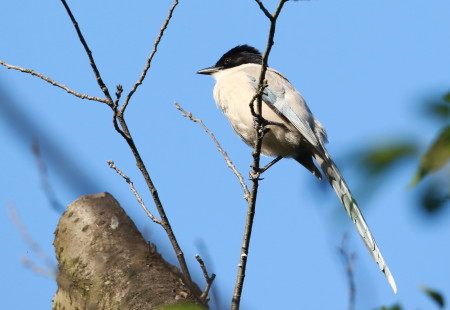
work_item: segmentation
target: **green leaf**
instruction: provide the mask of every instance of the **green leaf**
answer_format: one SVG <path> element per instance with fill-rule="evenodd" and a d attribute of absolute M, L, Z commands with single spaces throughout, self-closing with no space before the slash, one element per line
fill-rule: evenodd
<path fill-rule="evenodd" d="M 430 297 L 438 304 L 440 308 L 444 308 L 445 304 L 443 296 L 440 293 L 436 292 L 436 291 L 422 285 L 421 290 L 424 292 Z"/>
<path fill-rule="evenodd" d="M 411 187 L 415 185 L 427 175 L 436 171 L 442 167 L 450 158 L 450 126 L 447 126 L 441 133 L 437 139 L 428 150 L 422 158 L 419 168 L 414 177 L 411 183 Z"/>

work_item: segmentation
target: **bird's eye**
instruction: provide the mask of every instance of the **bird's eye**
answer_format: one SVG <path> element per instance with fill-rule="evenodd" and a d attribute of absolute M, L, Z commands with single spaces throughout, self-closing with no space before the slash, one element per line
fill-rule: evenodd
<path fill-rule="evenodd" d="M 231 58 L 226 58 L 224 61 L 224 65 L 226 65 L 230 64 L 231 60 Z"/>

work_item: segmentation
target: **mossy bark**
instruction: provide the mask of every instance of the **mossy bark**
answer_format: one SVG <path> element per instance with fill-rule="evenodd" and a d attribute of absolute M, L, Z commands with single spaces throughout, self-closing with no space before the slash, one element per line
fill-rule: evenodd
<path fill-rule="evenodd" d="M 183 281 L 183 277 L 177 268 L 167 263 L 156 251 L 155 247 L 149 246 L 131 220 L 113 197 L 107 193 L 84 196 L 70 204 L 62 216 L 56 230 L 54 243 L 59 269 L 59 274 L 57 278 L 58 289 L 53 300 L 53 310 L 86 309 L 154 309 L 166 305 L 171 305 L 179 303 L 202 305 L 198 297 L 200 290 L 196 286 L 192 291 Z"/>

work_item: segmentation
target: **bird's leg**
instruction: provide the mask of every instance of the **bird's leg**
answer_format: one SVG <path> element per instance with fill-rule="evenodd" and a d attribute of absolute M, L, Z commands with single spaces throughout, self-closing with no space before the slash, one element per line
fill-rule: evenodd
<path fill-rule="evenodd" d="M 258 172 L 262 173 L 269 169 L 271 167 L 283 158 L 282 156 L 279 156 L 277 157 L 262 168 L 258 169 L 261 170 Z"/>
<path fill-rule="evenodd" d="M 258 132 L 260 134 L 264 133 L 265 134 L 268 130 L 269 129 L 265 127 L 265 124 L 267 121 L 261 117 L 261 118 L 254 116 L 253 119 L 253 126 Z"/>
<path fill-rule="evenodd" d="M 265 134 L 270 131 L 270 128 L 266 127 L 269 125 L 273 125 L 282 127 L 287 128 L 284 124 L 267 120 L 262 117 L 257 117 L 256 114 L 253 118 L 253 124 L 254 128 L 258 131 L 258 135 L 259 135 L 258 139 L 263 139 Z M 273 160 L 268 164 L 262 168 L 257 168 L 252 165 L 250 166 L 253 168 L 250 172 L 250 178 L 251 180 L 260 179 L 260 175 L 284 157 L 280 156 L 279 156 Z"/>
<path fill-rule="evenodd" d="M 252 164 L 251 167 L 254 169 L 250 171 L 250 179 L 259 178 L 262 173 L 263 173 L 279 161 L 284 157 L 280 156 L 279 156 L 277 157 L 262 168 L 257 169 L 257 170 L 255 173 L 254 170 L 255 170 Z"/>
<path fill-rule="evenodd" d="M 273 125 L 285 128 L 287 127 L 282 123 L 270 121 L 264 119 L 264 126 Z"/>

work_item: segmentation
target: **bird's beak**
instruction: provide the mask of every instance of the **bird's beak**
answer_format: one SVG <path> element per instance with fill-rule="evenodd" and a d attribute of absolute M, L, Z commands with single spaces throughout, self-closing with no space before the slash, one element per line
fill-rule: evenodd
<path fill-rule="evenodd" d="M 212 66 L 211 67 L 205 68 L 200 70 L 196 72 L 198 74 L 211 75 L 215 73 L 221 69 L 220 67 Z"/>

